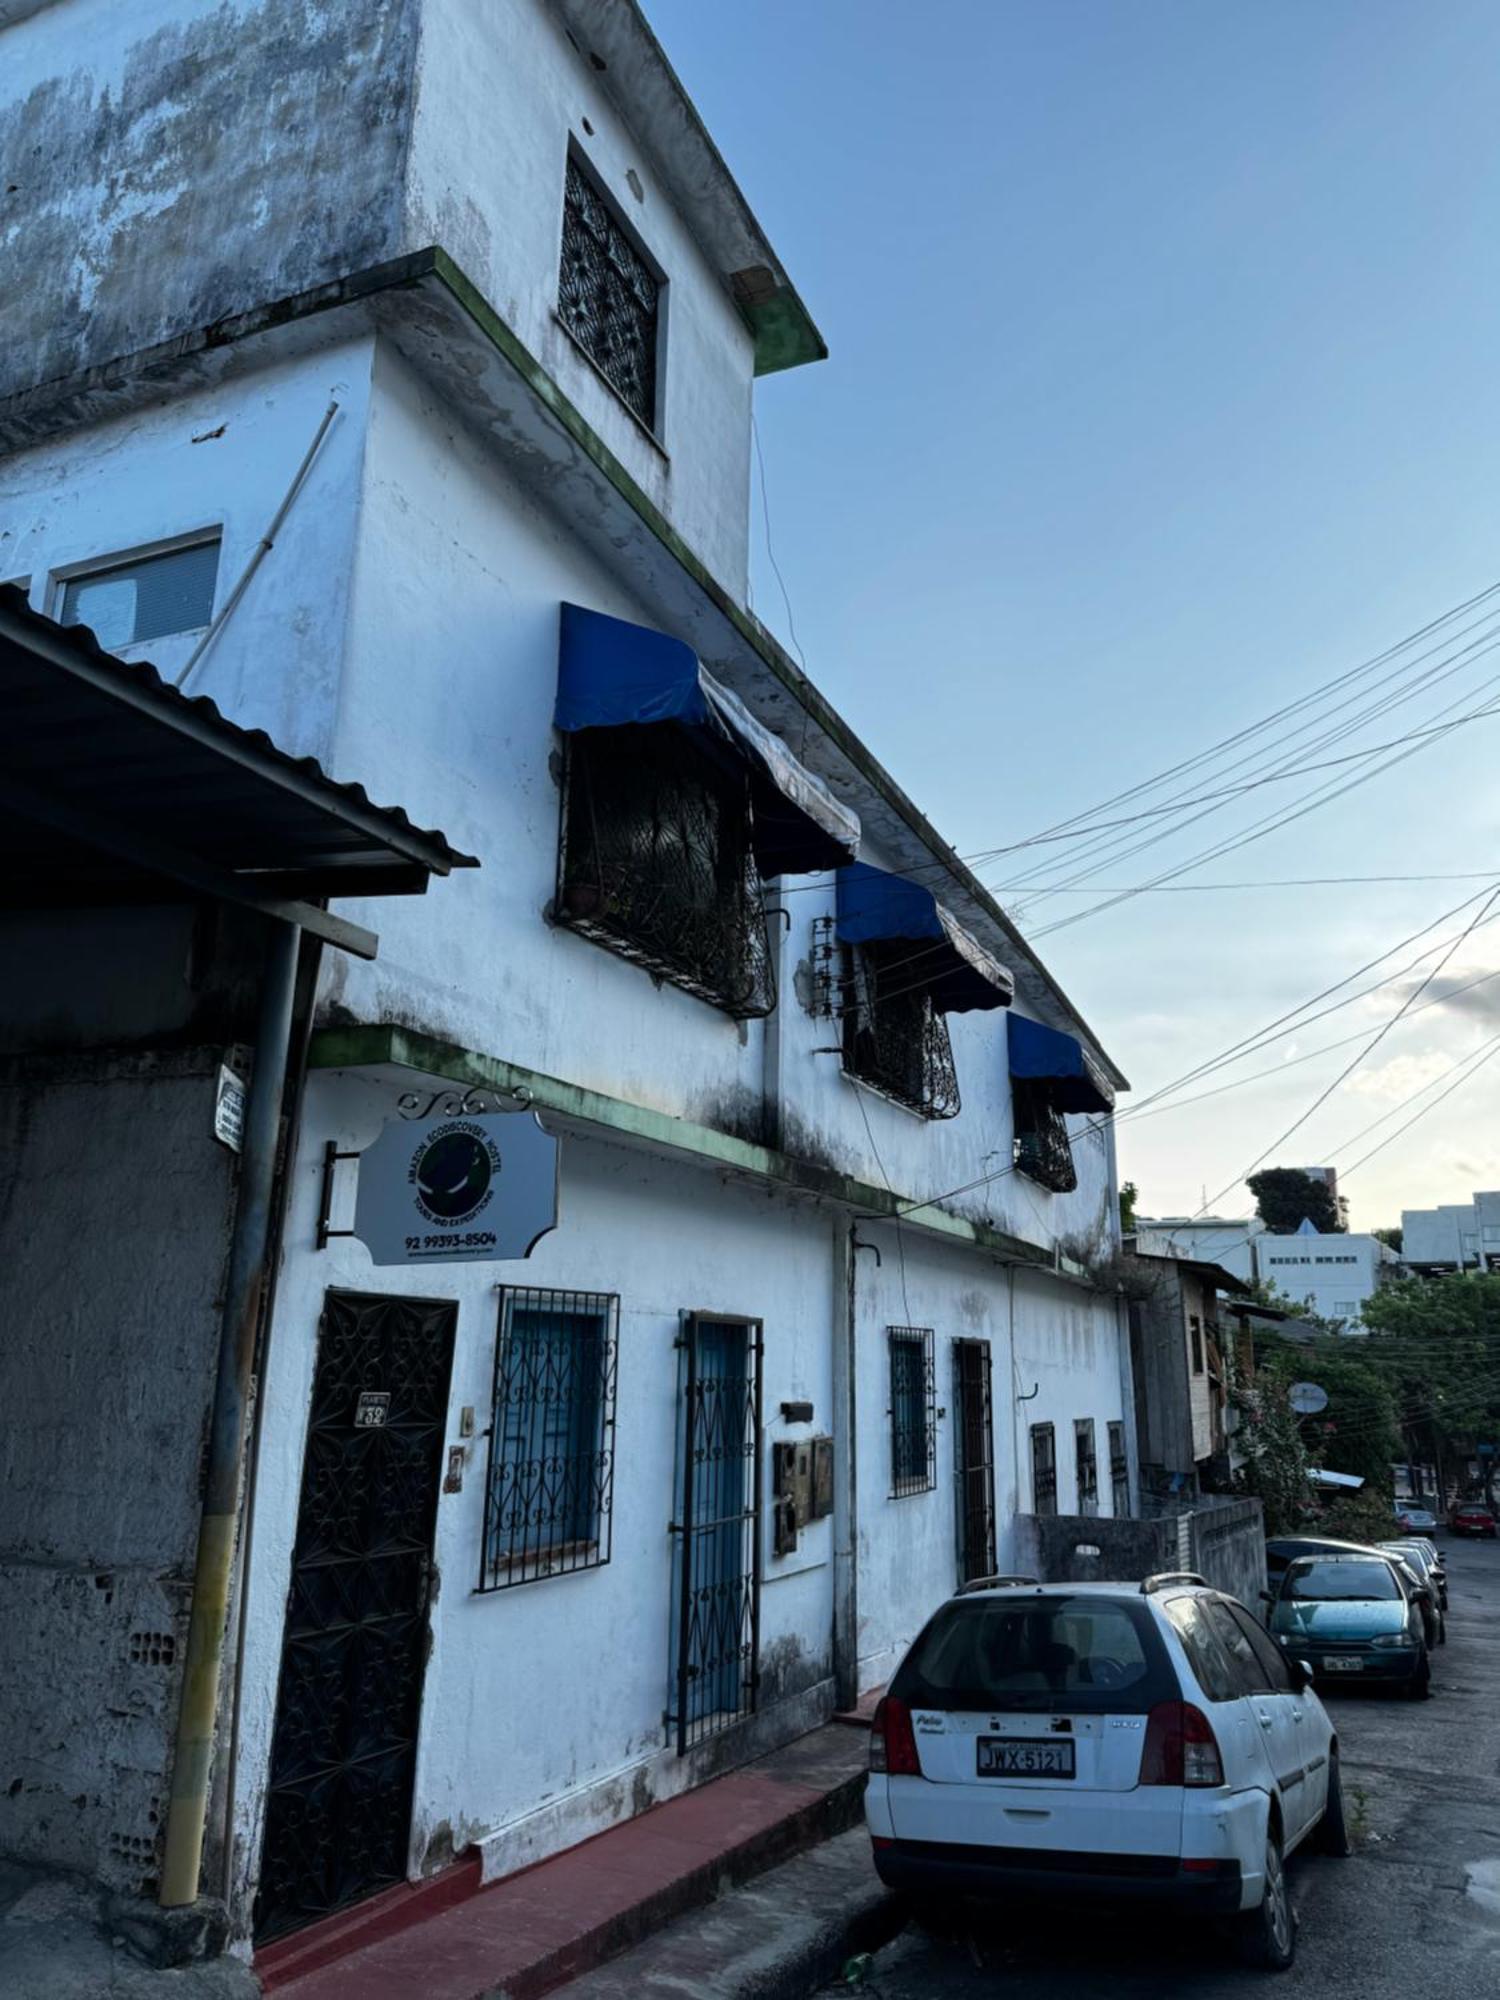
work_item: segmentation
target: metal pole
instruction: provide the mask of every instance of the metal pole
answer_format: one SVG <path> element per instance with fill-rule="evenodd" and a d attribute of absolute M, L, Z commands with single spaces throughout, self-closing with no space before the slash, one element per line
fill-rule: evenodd
<path fill-rule="evenodd" d="M 831 1326 L 834 1458 L 833 1561 L 833 1647 L 836 1700 L 842 1709 L 852 1709 L 858 1701 L 858 1505 L 856 1424 L 857 1398 L 856 1353 L 856 1272 L 855 1225 L 840 1215 L 832 1223 L 832 1296 Z"/>
<path fill-rule="evenodd" d="M 260 1294 L 270 1230 L 282 1099 L 288 1059 L 300 933 L 293 924 L 274 921 L 266 956 L 240 1166 L 237 1206 L 223 1309 L 181 1705 L 177 1726 L 159 1903 L 168 1908 L 192 1904 L 198 1891 L 234 1551 L 243 1440 Z"/>

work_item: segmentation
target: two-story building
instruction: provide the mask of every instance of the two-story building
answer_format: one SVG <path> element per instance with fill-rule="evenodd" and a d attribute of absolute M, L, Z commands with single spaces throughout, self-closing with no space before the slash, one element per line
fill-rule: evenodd
<path fill-rule="evenodd" d="M 746 607 L 752 400 L 759 377 L 819 359 L 823 341 L 636 6 L 628 0 L 235 1 L 12 5 L 0 41 L 0 131 L 16 182 L 0 222 L 12 269 L 0 363 L 0 581 L 296 754 L 367 785 L 484 865 L 380 909 L 380 957 L 326 956 L 317 977 L 305 1086 L 287 1137 L 208 1776 L 185 1765 L 179 1715 L 189 1595 L 177 1574 L 142 1727 L 104 1753 L 79 1723 L 47 1788 L 0 1792 L 0 1845 L 176 1901 L 222 1896 L 238 1939 L 268 1939 L 475 1849 L 489 1878 L 514 1870 L 815 1723 L 882 1680 L 931 1609 L 960 1579 L 1007 1568 L 1017 1514 L 1128 1512 L 1133 1478 L 1129 1339 L 1113 1275 L 1119 1236 L 1112 1106 L 1125 1078 L 1004 911 Z M 392 1125 L 506 1112 L 559 1140 L 555 1221 L 524 1258 L 454 1260 L 473 1148 L 411 1166 L 433 1215 L 433 1254 L 379 1266 L 352 1228 L 360 1160 Z M 23 1348 L 63 1309 L 98 1350 L 79 1410 L 111 1375 L 107 1306 L 80 1269 L 13 1314 Z M 96 1643 L 75 1649 L 75 1712 L 106 1702 L 127 1643 L 98 1591 Z M 163 1421 L 194 1437 L 205 1420 L 199 1376 L 164 1368 L 149 1387 Z M 111 1558 L 110 1494 L 57 1566 Z M 38 1481 L 48 1468 L 21 1438 L 10 1462 Z"/>

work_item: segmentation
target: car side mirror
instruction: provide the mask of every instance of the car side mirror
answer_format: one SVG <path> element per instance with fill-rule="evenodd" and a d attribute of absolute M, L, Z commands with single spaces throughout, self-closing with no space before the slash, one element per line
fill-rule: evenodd
<path fill-rule="evenodd" d="M 1275 1601 L 1275 1596 L 1273 1592 L 1268 1589 L 1262 1588 L 1258 1594 L 1259 1600 L 1267 1604 L 1273 1604 Z"/>
<path fill-rule="evenodd" d="M 1314 1677 L 1311 1664 L 1305 1660 L 1293 1658 L 1288 1662 L 1294 1687 L 1298 1692 L 1305 1691 L 1312 1684 Z"/>

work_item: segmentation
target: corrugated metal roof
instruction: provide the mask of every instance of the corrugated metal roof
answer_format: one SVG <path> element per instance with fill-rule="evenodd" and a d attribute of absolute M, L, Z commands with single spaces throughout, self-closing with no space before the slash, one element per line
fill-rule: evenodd
<path fill-rule="evenodd" d="M 180 693 L 148 662 L 127 662 L 104 650 L 86 626 L 65 627 L 31 609 L 19 588 L 0 585 L 0 675 L 7 725 L 0 747 L 0 855 L 7 867 L 8 902 L 104 894 L 142 875 L 141 854 L 181 852 L 268 894 L 309 898 L 421 891 L 431 875 L 479 864 L 435 830 L 418 828 L 400 808 L 376 806 L 361 784 L 335 782 L 314 757 L 292 757 L 263 732 L 233 723 L 210 698 Z M 131 859 L 90 836 L 118 828 L 136 847 Z"/>

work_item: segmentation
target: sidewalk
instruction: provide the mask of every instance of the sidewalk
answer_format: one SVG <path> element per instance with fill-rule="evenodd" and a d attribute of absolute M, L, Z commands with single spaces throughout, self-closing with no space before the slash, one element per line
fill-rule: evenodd
<path fill-rule="evenodd" d="M 295 1937 L 265 1954 L 256 1969 L 277 2000 L 484 2000 L 534 2000 L 619 1954 L 688 1911 L 853 1825 L 860 1811 L 867 1751 L 863 1732 L 832 1723 L 746 1766 L 487 1888 L 472 1888 L 472 1871 L 457 1891 L 464 1899 L 439 1908 L 417 1899 L 415 1922 L 360 1945 L 357 1923 L 343 1931 L 344 1955 L 320 1964 L 315 1940 L 300 1957 Z"/>

